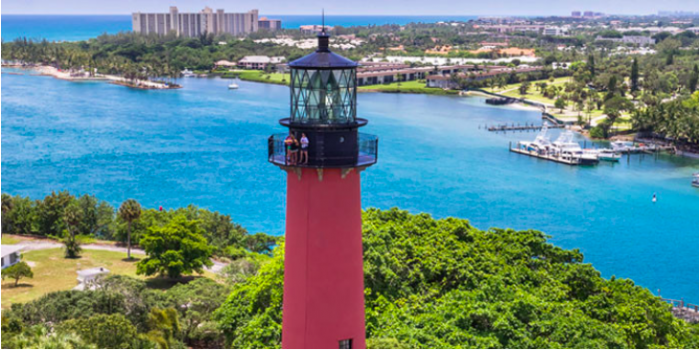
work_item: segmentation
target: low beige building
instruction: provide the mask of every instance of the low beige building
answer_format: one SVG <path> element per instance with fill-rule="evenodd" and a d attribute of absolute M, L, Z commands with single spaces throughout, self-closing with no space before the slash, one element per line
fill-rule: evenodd
<path fill-rule="evenodd" d="M 262 56 L 245 56 L 244 58 L 238 61 L 238 66 L 246 69 L 263 70 L 269 65 L 276 65 L 285 61 L 285 57 L 279 56 L 274 57 Z"/>

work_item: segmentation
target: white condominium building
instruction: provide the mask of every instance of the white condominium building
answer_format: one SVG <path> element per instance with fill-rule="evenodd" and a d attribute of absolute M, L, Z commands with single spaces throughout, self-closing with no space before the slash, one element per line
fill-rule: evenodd
<path fill-rule="evenodd" d="M 164 35 L 172 31 L 179 36 L 190 37 L 196 37 L 206 33 L 212 33 L 216 34 L 227 33 L 234 35 L 240 35 L 258 31 L 258 10 L 256 9 L 243 13 L 225 13 L 223 9 L 218 9 L 215 11 L 208 7 L 197 13 L 180 13 L 176 7 L 172 6 L 168 13 L 145 13 L 137 12 L 132 14 L 132 25 L 134 33 L 148 34 L 155 33 L 159 35 Z"/>

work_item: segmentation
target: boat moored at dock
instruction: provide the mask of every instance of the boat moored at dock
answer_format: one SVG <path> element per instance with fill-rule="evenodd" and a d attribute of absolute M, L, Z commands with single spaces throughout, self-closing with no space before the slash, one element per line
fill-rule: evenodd
<path fill-rule="evenodd" d="M 572 131 L 566 130 L 560 134 L 560 135 L 552 144 L 553 151 L 561 157 L 576 162 L 581 165 L 593 165 L 599 163 L 597 152 L 584 152 L 579 143 L 573 140 L 574 136 Z"/>
<path fill-rule="evenodd" d="M 615 162 L 619 162 L 621 157 L 621 154 L 611 149 L 602 149 L 598 150 L 594 150 L 597 152 L 598 159 L 601 161 Z"/>
<path fill-rule="evenodd" d="M 196 76 L 194 72 L 186 68 L 182 71 L 181 72 L 182 76 L 185 77 L 194 77 Z"/>
<path fill-rule="evenodd" d="M 617 153 L 628 153 L 632 154 L 637 153 L 652 153 L 667 150 L 671 150 L 674 148 L 672 146 L 643 143 L 634 142 L 630 141 L 613 141 L 611 144 L 612 150 Z"/>
<path fill-rule="evenodd" d="M 546 126 L 543 128 L 534 141 L 520 141 L 515 148 L 510 147 L 510 151 L 556 162 L 571 165 L 596 165 L 599 161 L 598 156 L 598 152 L 594 150 L 583 150 L 578 142 L 573 141 L 573 132 L 568 130 L 563 132 L 553 143 L 547 134 L 548 130 Z"/>

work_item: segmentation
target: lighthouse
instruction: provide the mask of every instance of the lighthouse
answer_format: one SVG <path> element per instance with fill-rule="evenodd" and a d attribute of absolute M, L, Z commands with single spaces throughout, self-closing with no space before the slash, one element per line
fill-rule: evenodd
<path fill-rule="evenodd" d="M 317 51 L 290 63 L 290 116 L 280 120 L 280 124 L 288 129 L 287 133 L 272 135 L 268 140 L 268 160 L 285 171 L 287 178 L 284 294 L 283 304 L 282 348 L 365 348 L 365 328 L 361 196 L 361 172 L 377 162 L 377 136 L 357 132 L 368 120 L 357 118 L 356 79 L 357 63 L 334 53 L 329 50 L 329 37 L 324 28 L 318 36 Z M 304 160 L 303 150 L 309 155 Z"/>

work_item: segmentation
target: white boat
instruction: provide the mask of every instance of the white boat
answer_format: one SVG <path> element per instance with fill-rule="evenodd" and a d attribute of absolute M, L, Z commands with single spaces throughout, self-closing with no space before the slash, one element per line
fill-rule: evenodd
<path fill-rule="evenodd" d="M 236 83 L 232 83 L 228 85 L 228 89 L 238 89 L 239 87 Z"/>
<path fill-rule="evenodd" d="M 521 147 L 531 152 L 536 152 L 540 154 L 544 154 L 550 151 L 551 143 L 549 136 L 547 135 L 548 129 L 545 124 L 541 130 L 536 137 L 534 141 L 521 141 L 517 144 Z"/>
<path fill-rule="evenodd" d="M 582 165 L 591 165 L 599 163 L 598 155 L 594 152 L 584 152 L 579 143 L 574 141 L 573 142 L 574 135 L 572 131 L 568 130 L 561 133 L 559 137 L 552 143 L 552 147 L 556 155 L 568 161 L 575 162 Z"/>
<path fill-rule="evenodd" d="M 184 77 L 194 77 L 196 76 L 193 71 L 192 71 L 188 69 L 184 69 L 181 73 L 183 76 Z"/>
<path fill-rule="evenodd" d="M 618 153 L 611 149 L 600 149 L 602 150 L 597 150 L 598 154 L 598 159 L 602 161 L 617 162 L 619 162 L 621 155 L 622 154 Z"/>
<path fill-rule="evenodd" d="M 625 141 L 614 141 L 610 143 L 613 150 L 613 151 L 618 152 L 628 152 L 633 150 L 634 146 L 633 142 Z"/>
<path fill-rule="evenodd" d="M 699 175 L 700 174 L 696 173 L 693 175 L 692 186 L 696 187 L 699 187 Z"/>

